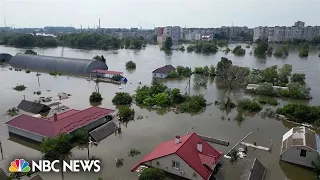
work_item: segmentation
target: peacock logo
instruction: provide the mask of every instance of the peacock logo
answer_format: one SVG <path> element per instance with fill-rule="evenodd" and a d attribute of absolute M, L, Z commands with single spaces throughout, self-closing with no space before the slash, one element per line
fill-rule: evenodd
<path fill-rule="evenodd" d="M 11 172 L 28 172 L 30 171 L 30 167 L 28 162 L 23 159 L 15 159 L 15 161 L 12 161 L 10 165 L 9 170 Z"/>

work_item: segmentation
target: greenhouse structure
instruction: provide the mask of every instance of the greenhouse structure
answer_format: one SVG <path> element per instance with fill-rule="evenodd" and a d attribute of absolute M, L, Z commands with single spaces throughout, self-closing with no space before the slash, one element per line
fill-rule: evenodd
<path fill-rule="evenodd" d="M 75 74 L 83 74 L 90 73 L 94 70 L 96 69 L 107 70 L 108 66 L 104 63 L 100 61 L 87 59 L 83 59 L 63 57 L 42 56 L 38 55 L 18 54 L 17 54 L 10 59 L 8 63 L 14 68 L 18 68 L 32 70 L 44 71 L 64 73 Z"/>

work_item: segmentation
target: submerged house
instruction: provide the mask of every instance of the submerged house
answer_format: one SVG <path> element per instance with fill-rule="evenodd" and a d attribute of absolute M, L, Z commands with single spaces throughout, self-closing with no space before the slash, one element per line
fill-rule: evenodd
<path fill-rule="evenodd" d="M 280 158 L 283 162 L 284 161 L 299 165 L 313 168 L 312 162 L 317 160 L 317 156 L 319 155 L 320 149 L 320 140 L 319 135 L 316 134 L 316 132 L 308 128 L 303 126 L 298 126 L 300 127 L 295 127 L 291 129 L 286 133 L 283 136 L 281 149 Z"/>
<path fill-rule="evenodd" d="M 196 133 L 193 133 L 182 136 L 177 136 L 173 139 L 163 143 L 156 147 L 152 152 L 147 155 L 136 165 L 130 171 L 136 171 L 141 165 L 145 166 L 157 168 L 161 169 L 166 172 L 188 179 L 195 180 L 208 180 L 212 175 L 216 167 L 220 161 L 222 157 L 222 153 L 218 151 L 196 134 Z"/>
<path fill-rule="evenodd" d="M 264 180 L 265 178 L 266 173 L 266 169 L 260 161 L 256 158 L 254 159 L 248 159 L 245 165 L 244 164 L 244 169 L 239 178 L 237 179 L 240 180 Z"/>
<path fill-rule="evenodd" d="M 167 78 L 168 74 L 170 71 L 174 71 L 176 69 L 171 65 L 165 65 L 165 66 L 158 68 L 152 72 L 154 78 Z"/>
<path fill-rule="evenodd" d="M 109 121 L 109 116 L 114 114 L 115 110 L 108 109 L 96 107 L 91 107 L 81 111 L 72 109 L 63 112 L 59 114 L 54 113 L 53 117 L 47 118 L 35 117 L 24 114 L 20 115 L 6 123 L 8 127 L 9 133 L 21 136 L 25 138 L 33 140 L 39 142 L 41 142 L 43 138 L 52 138 L 56 137 L 59 133 L 72 133 L 81 128 L 85 128 L 89 131 Z"/>
<path fill-rule="evenodd" d="M 52 109 L 48 106 L 44 104 L 39 103 L 25 100 L 22 100 L 18 106 L 17 107 L 17 108 L 30 113 L 37 114 L 45 113 L 51 110 Z"/>

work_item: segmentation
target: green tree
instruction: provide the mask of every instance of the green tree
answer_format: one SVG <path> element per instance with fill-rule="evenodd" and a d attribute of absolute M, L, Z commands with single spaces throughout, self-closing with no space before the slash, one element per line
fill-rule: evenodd
<path fill-rule="evenodd" d="M 163 92 L 163 93 L 156 94 L 154 97 L 156 104 L 161 107 L 166 107 L 170 105 L 171 104 L 169 96 L 167 93 Z"/>
<path fill-rule="evenodd" d="M 98 92 L 94 92 L 90 95 L 89 100 L 92 104 L 93 103 L 97 102 L 101 102 L 103 99 L 100 93 Z"/>
<path fill-rule="evenodd" d="M 120 107 L 118 112 L 119 120 L 123 122 L 128 122 L 134 120 L 135 111 L 129 107 L 127 106 L 122 106 L 124 107 Z"/>
<path fill-rule="evenodd" d="M 132 61 L 128 61 L 126 64 L 126 69 L 136 69 L 136 63 L 135 63 Z"/>
<path fill-rule="evenodd" d="M 90 136 L 88 131 L 86 129 L 82 128 L 83 129 L 78 129 L 75 133 L 73 139 L 74 137 L 74 139 L 78 144 L 78 148 L 82 150 L 86 148 L 87 150 L 87 158 L 90 159 L 90 152 L 89 148 L 90 144 L 89 139 L 90 141 Z"/>
<path fill-rule="evenodd" d="M 216 74 L 215 67 L 212 65 L 211 64 L 209 71 L 209 75 L 211 76 L 215 76 Z"/>
<path fill-rule="evenodd" d="M 117 92 L 113 99 L 112 98 L 112 103 L 116 105 L 129 105 L 131 104 L 133 99 L 130 95 L 129 93 L 123 92 Z"/>
<path fill-rule="evenodd" d="M 131 40 L 129 39 L 125 39 L 124 44 L 126 49 L 128 49 L 129 48 L 131 44 Z"/>
<path fill-rule="evenodd" d="M 170 91 L 170 95 L 172 100 L 172 103 L 176 104 L 180 104 L 180 103 L 184 102 L 185 98 L 181 93 L 180 90 L 181 89 L 175 88 Z"/>
<path fill-rule="evenodd" d="M 72 146 L 70 142 L 70 135 L 68 134 L 60 134 L 54 138 L 44 138 L 40 145 L 41 151 L 45 159 L 52 161 L 55 160 L 59 160 L 60 162 L 60 164 L 62 164 L 62 161 L 70 158 L 71 156 L 71 152 Z M 62 169 L 60 169 L 61 175 L 62 175 L 62 179 L 64 179 L 64 177 Z M 61 166 L 59 167 L 62 168 Z"/>
<path fill-rule="evenodd" d="M 273 84 L 274 86 L 276 81 L 277 81 L 278 77 L 277 65 L 275 65 L 270 67 L 265 68 L 262 72 L 263 72 L 263 77 L 265 82 L 268 82 Z"/>
<path fill-rule="evenodd" d="M 299 56 L 302 57 L 307 57 L 309 53 L 309 43 L 304 43 L 306 44 L 303 44 L 301 48 L 299 50 Z"/>
<path fill-rule="evenodd" d="M 254 54 L 257 55 L 265 55 L 267 53 L 268 47 L 268 43 L 266 42 L 260 42 L 262 43 L 258 43 L 256 48 L 254 50 Z"/>
<path fill-rule="evenodd" d="M 172 44 L 173 46 L 172 38 L 171 37 L 167 37 L 163 45 L 163 49 L 166 50 L 171 50 Z"/>
<path fill-rule="evenodd" d="M 294 82 L 301 83 L 299 84 L 305 85 L 305 78 L 306 80 L 305 74 L 299 73 L 294 73 L 291 78 L 291 81 Z"/>
<path fill-rule="evenodd" d="M 144 169 L 141 173 L 139 177 L 139 180 L 164 180 L 165 178 L 165 174 L 162 170 L 155 168 L 148 168 Z"/>
<path fill-rule="evenodd" d="M 96 55 L 96 56 L 92 58 L 95 60 L 100 61 L 105 63 L 106 61 L 106 60 L 103 55 L 101 56 Z"/>
<path fill-rule="evenodd" d="M 178 72 L 174 70 L 172 72 L 171 70 L 168 74 L 167 78 L 178 78 L 180 76 Z"/>
<path fill-rule="evenodd" d="M 217 64 L 217 66 L 216 71 L 217 75 L 222 76 L 224 74 L 225 70 L 229 68 L 232 64 L 232 61 L 224 57 L 221 57 L 221 59 Z"/>
<path fill-rule="evenodd" d="M 233 50 L 232 53 L 236 55 L 245 55 L 246 52 L 245 49 L 242 48 L 241 45 L 236 46 Z"/>

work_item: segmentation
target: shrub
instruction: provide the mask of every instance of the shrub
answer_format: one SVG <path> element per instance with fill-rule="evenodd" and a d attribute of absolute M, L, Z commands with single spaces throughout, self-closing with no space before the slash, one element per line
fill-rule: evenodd
<path fill-rule="evenodd" d="M 188 97 L 186 101 L 181 104 L 180 107 L 182 111 L 182 112 L 186 112 L 195 113 L 200 112 L 205 106 L 206 108 L 206 101 L 203 96 L 204 95 L 193 95 L 195 96 Z"/>
<path fill-rule="evenodd" d="M 123 92 L 117 92 L 113 99 L 112 98 L 112 103 L 118 105 L 127 105 L 131 104 L 133 99 L 130 95 L 129 93 Z"/>
<path fill-rule="evenodd" d="M 124 107 L 120 107 L 118 112 L 119 120 L 122 121 L 127 122 L 133 120 L 134 120 L 135 111 L 129 107 L 127 106 L 122 106 Z"/>
<path fill-rule="evenodd" d="M 292 120 L 300 123 L 304 122 L 312 124 L 315 122 L 313 121 L 319 120 L 320 114 L 320 106 L 311 106 L 303 104 L 288 104 L 280 108 L 277 109 L 277 113 L 280 114 L 284 115 L 288 118 Z"/>
<path fill-rule="evenodd" d="M 31 71 L 30 70 L 26 70 L 26 73 L 30 73 Z"/>
<path fill-rule="evenodd" d="M 163 180 L 165 179 L 165 175 L 163 171 L 159 169 L 155 168 L 147 168 L 145 169 L 144 169 L 141 173 L 139 177 L 139 180 Z"/>
<path fill-rule="evenodd" d="M 246 51 L 246 50 L 241 47 L 241 45 L 236 46 L 233 50 L 232 53 L 236 55 L 245 55 Z"/>
<path fill-rule="evenodd" d="M 176 69 L 177 71 L 180 76 L 189 77 L 191 74 L 192 76 L 192 72 L 191 68 L 187 67 L 179 66 L 178 65 Z"/>
<path fill-rule="evenodd" d="M 209 74 L 209 67 L 207 66 L 203 66 L 205 67 L 197 67 L 195 68 L 193 73 L 196 74 L 208 76 Z"/>
<path fill-rule="evenodd" d="M 253 73 L 249 74 L 248 76 L 245 76 L 245 82 L 248 84 L 258 84 L 262 82 L 263 82 L 263 77 L 261 75 L 251 74 Z"/>
<path fill-rule="evenodd" d="M 238 107 L 243 110 L 245 110 L 251 112 L 256 112 L 261 110 L 263 108 L 259 105 L 260 104 L 252 100 L 248 99 L 242 99 L 244 100 L 239 100 L 238 103 Z"/>
<path fill-rule="evenodd" d="M 100 102 L 103 100 L 103 99 L 100 93 L 98 92 L 93 92 L 90 96 L 89 100 L 91 103 Z"/>
<path fill-rule="evenodd" d="M 13 88 L 13 89 L 17 91 L 24 91 L 27 87 L 23 85 L 18 85 Z"/>
<path fill-rule="evenodd" d="M 297 99 L 311 99 L 310 92 L 311 89 L 305 85 L 302 85 L 298 83 L 291 82 L 289 83 L 288 84 L 288 90 L 278 90 L 281 96 L 286 97 Z"/>
<path fill-rule="evenodd" d="M 167 78 L 178 78 L 179 77 L 179 73 L 178 72 L 174 70 L 175 71 L 170 71 L 168 74 Z"/>
<path fill-rule="evenodd" d="M 181 94 L 180 89 L 176 88 L 175 88 L 171 90 L 169 94 L 170 94 L 170 98 L 173 104 L 179 104 L 185 101 L 186 97 Z"/>
<path fill-rule="evenodd" d="M 11 116 L 15 116 L 19 114 L 19 109 L 14 107 L 11 109 L 7 110 L 7 115 Z"/>
<path fill-rule="evenodd" d="M 236 121 L 240 122 L 244 121 L 245 117 L 244 119 L 243 114 L 241 110 L 240 110 L 237 114 L 235 118 Z"/>
<path fill-rule="evenodd" d="M 136 63 L 135 63 L 132 61 L 128 61 L 126 64 L 126 68 L 129 69 L 136 69 Z"/>
<path fill-rule="evenodd" d="M 50 72 L 48 73 L 52 76 L 61 76 L 63 74 L 55 71 L 54 72 Z"/>
<path fill-rule="evenodd" d="M 134 148 L 130 148 L 130 150 L 128 154 L 128 156 L 133 157 L 140 154 L 141 152 L 138 150 Z"/>
<path fill-rule="evenodd" d="M 279 104 L 276 99 L 270 99 L 266 100 L 260 99 L 259 102 L 261 104 L 268 104 L 274 106 L 280 105 Z"/>

